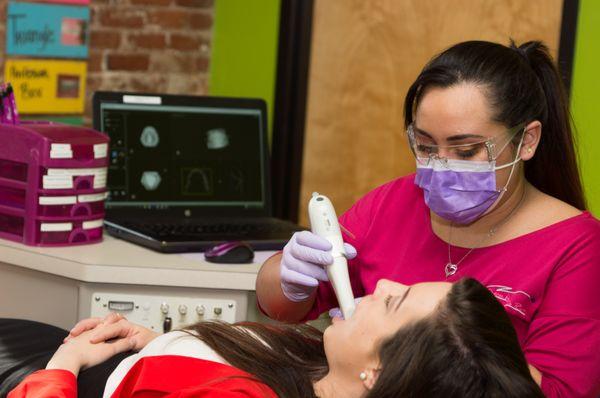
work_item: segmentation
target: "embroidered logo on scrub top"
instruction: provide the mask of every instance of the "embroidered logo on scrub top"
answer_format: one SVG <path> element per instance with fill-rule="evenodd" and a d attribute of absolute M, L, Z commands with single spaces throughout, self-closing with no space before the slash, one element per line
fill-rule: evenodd
<path fill-rule="evenodd" d="M 500 285 L 488 285 L 487 287 L 507 310 L 517 314 L 522 318 L 529 319 L 528 312 L 530 305 L 535 301 L 533 297 L 526 292 L 521 290 L 513 290 L 512 287 Z"/>

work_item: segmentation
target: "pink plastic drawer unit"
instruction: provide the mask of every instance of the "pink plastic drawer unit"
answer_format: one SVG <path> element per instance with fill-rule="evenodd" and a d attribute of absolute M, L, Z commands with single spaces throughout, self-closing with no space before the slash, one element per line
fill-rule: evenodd
<path fill-rule="evenodd" d="M 89 216 L 104 217 L 104 201 L 107 197 L 107 192 L 96 194 L 65 195 L 57 196 L 39 196 L 37 212 L 41 220 L 45 217 L 72 217 L 73 219 L 84 218 Z"/>
<path fill-rule="evenodd" d="M 39 236 L 39 245 L 63 245 L 66 243 L 73 244 L 77 244 L 95 242 L 101 240 L 102 236 L 102 224 L 103 219 L 93 219 L 74 221 L 69 219 L 61 221 L 57 220 L 50 222 L 37 220 L 36 229 L 40 231 Z"/>
<path fill-rule="evenodd" d="M 102 224 L 104 217 L 104 202 L 107 196 L 106 181 L 108 161 L 108 136 L 91 129 L 48 122 L 24 122 L 17 125 L 0 123 L 0 238 L 10 239 L 30 245 L 49 246 L 59 246 L 97 242 L 102 239 Z"/>

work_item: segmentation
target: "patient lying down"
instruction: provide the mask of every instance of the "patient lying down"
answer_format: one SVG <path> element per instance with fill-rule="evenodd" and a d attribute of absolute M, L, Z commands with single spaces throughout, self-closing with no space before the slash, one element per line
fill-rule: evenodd
<path fill-rule="evenodd" d="M 104 397 L 303 397 L 421 397 L 544 397 L 531 377 L 510 321 L 501 306 L 487 289 L 473 279 L 464 279 L 455 283 L 424 283 L 408 286 L 381 280 L 374 293 L 360 300 L 352 319 L 347 320 L 335 319 L 323 334 L 308 325 L 267 325 L 255 323 L 228 324 L 209 322 L 196 324 L 183 331 L 176 331 L 160 335 L 112 313 L 105 320 L 94 318 L 81 321 L 73 330 L 48 363 L 46 369 L 28 376 L 9 394 L 9 398 L 34 397 L 76 397 L 76 378 L 80 370 L 91 367 L 118 353 L 130 350 L 140 351 L 121 362 L 109 378 L 104 391 Z"/>

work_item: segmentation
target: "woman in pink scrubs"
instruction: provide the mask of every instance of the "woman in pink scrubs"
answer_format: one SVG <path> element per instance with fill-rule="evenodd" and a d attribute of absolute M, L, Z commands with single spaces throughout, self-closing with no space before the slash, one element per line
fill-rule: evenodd
<path fill-rule="evenodd" d="M 578 169 L 567 102 L 561 80 L 546 47 L 541 42 L 527 42 L 520 46 L 471 41 L 458 44 L 440 54 L 427 64 L 408 91 L 405 103 L 405 120 L 408 140 L 415 156 L 417 173 L 391 181 L 369 192 L 339 218 L 347 233 L 344 237 L 355 298 L 372 293 L 378 281 L 384 278 L 406 285 L 429 281 L 454 281 L 467 276 L 477 279 L 493 293 L 509 315 L 534 378 L 548 397 L 599 397 L 600 390 L 600 222 L 587 211 Z M 257 281 L 257 294 L 260 307 L 272 318 L 287 321 L 311 319 L 338 304 L 323 266 L 332 262 L 329 242 L 307 231 L 294 235 L 281 253 L 265 261 Z"/>

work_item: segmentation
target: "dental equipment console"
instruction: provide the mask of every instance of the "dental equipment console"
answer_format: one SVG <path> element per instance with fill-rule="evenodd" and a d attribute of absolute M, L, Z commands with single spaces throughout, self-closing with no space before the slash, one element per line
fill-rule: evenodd
<path fill-rule="evenodd" d="M 331 265 L 326 266 L 327 274 L 335 292 L 340 308 L 345 319 L 349 319 L 352 315 L 355 309 L 355 303 L 349 277 L 345 248 L 335 210 L 331 202 L 327 197 L 316 192 L 314 192 L 308 206 L 309 217 L 311 225 L 312 232 L 328 240 L 332 245 L 331 253 L 334 260 Z"/>
<path fill-rule="evenodd" d="M 182 295 L 176 294 L 158 294 L 105 291 L 93 291 L 90 312 L 91 317 L 104 317 L 112 312 L 118 312 L 126 316 L 129 321 L 139 324 L 155 331 L 164 333 L 202 321 L 223 321 L 229 323 L 233 323 L 240 320 L 236 313 L 240 304 L 238 299 L 233 296 L 229 298 L 223 295 L 189 294 Z"/>

